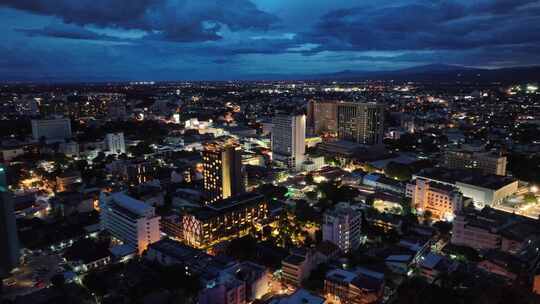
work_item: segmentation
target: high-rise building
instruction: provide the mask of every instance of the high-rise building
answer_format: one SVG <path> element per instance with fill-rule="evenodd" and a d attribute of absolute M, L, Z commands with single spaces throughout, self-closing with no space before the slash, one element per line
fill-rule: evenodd
<path fill-rule="evenodd" d="M 124 136 L 123 132 L 118 132 L 120 133 L 110 133 L 106 135 L 106 140 L 107 148 L 110 153 L 117 154 L 122 154 L 126 152 L 125 145 Z"/>
<path fill-rule="evenodd" d="M 204 188 L 209 197 L 207 203 L 212 203 L 222 199 L 228 198 L 245 192 L 245 185 L 244 174 L 242 168 L 242 154 L 241 145 L 231 140 L 223 142 L 216 142 L 205 145 L 203 152 L 203 178 Z"/>
<path fill-rule="evenodd" d="M 155 214 L 155 208 L 139 200 L 133 198 L 121 192 L 110 194 L 102 193 L 100 197 L 100 220 L 101 228 L 110 232 L 112 236 L 123 242 L 125 244 L 132 247 L 138 254 L 142 254 L 147 248 L 151 244 L 160 240 L 161 236 L 160 229 L 160 217 Z"/>
<path fill-rule="evenodd" d="M 361 235 L 361 226 L 362 214 L 360 210 L 346 203 L 339 203 L 332 210 L 328 210 L 324 213 L 322 229 L 323 241 L 329 241 L 337 245 L 343 252 L 347 253 L 353 251 L 360 245 Z"/>
<path fill-rule="evenodd" d="M 310 133 L 319 134 L 326 132 L 334 133 L 337 132 L 337 102 L 333 101 L 316 101 L 312 100 L 308 102 L 307 117 L 307 128 Z"/>
<path fill-rule="evenodd" d="M 505 176 L 506 174 L 507 157 L 494 152 L 479 152 L 469 151 L 465 149 L 450 149 L 445 152 L 443 165 L 448 168 L 453 169 L 477 169 L 486 174 L 492 174 Z"/>
<path fill-rule="evenodd" d="M 384 107 L 380 104 L 372 102 L 363 103 L 351 102 L 341 102 L 337 104 L 337 120 L 338 138 L 344 140 L 355 142 L 360 144 L 371 145 L 375 145 L 382 144 L 384 133 Z"/>
<path fill-rule="evenodd" d="M 8 275 L 10 271 L 18 265 L 19 255 L 19 247 L 17 233 L 12 195 L 7 187 L 6 174 L 6 170 L 4 166 L 0 166 L 0 279 L 3 277 Z"/>
<path fill-rule="evenodd" d="M 408 192 L 411 193 L 412 199 L 411 201 L 412 207 L 421 212 L 431 212 L 435 220 L 452 220 L 458 212 L 462 211 L 463 205 L 463 196 L 457 188 L 453 186 L 439 183 L 422 179 L 417 179 L 407 185 Z"/>
<path fill-rule="evenodd" d="M 71 123 L 69 118 L 56 118 L 54 119 L 48 119 L 32 120 L 31 123 L 33 139 L 35 140 L 39 140 L 44 137 L 47 140 L 62 140 L 66 139 L 71 138 L 72 134 L 71 127 Z"/>
<path fill-rule="evenodd" d="M 290 168 L 298 170 L 304 160 L 305 148 L 306 115 L 277 115 L 273 118 L 272 139 L 272 153 L 274 160 L 280 161 L 286 164 Z"/>

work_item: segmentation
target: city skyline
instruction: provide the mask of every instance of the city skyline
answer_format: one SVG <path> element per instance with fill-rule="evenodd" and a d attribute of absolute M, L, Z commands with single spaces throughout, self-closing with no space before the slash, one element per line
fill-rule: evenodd
<path fill-rule="evenodd" d="M 0 303 L 163 304 L 446 304 L 540 304 L 540 33 L 540 0 L 333 0 L 0 0 L 0 235 Z"/>
<path fill-rule="evenodd" d="M 137 0 L 127 3 L 104 1 L 18 1 L 6 0 L 0 2 L 0 21 L 4 42 L 0 50 L 0 81 L 59 81 L 210 80 L 260 79 L 283 75 L 314 75 L 346 71 L 379 71 L 396 70 L 430 64 L 449 64 L 467 67 L 494 68 L 538 65 L 540 61 L 539 48 L 540 5 L 535 0 L 470 2 L 462 1 L 360 1 L 311 1 L 309 11 L 302 1 L 237 0 L 224 5 L 214 1 Z"/>

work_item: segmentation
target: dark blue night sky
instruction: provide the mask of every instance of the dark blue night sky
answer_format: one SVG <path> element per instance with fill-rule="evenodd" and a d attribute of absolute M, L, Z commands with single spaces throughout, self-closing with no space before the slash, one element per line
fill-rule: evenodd
<path fill-rule="evenodd" d="M 63 80 L 67 81 L 221 79 L 246 79 L 272 73 L 287 74 L 306 74 L 329 73 L 344 70 L 389 70 L 434 63 L 440 63 L 489 68 L 540 64 L 540 1 L 520 0 L 480 1 L 472 0 L 450 1 L 425 0 L 421 1 L 389 0 L 366 1 L 324 0 L 114 0 L 0 0 L 0 80 Z"/>

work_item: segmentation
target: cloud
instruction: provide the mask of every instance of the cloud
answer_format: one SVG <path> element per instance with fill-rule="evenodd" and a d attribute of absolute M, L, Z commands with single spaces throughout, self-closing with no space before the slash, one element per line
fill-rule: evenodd
<path fill-rule="evenodd" d="M 293 1 L 287 0 L 232 0 L 228 1 L 206 0 L 0 0 L 0 31 L 3 41 L 0 51 L 0 74 L 5 78 L 82 79 L 97 77 L 104 79 L 190 79 L 233 78 L 248 74 L 281 73 L 320 73 L 344 70 L 370 70 L 404 68 L 420 64 L 439 63 L 489 67 L 540 64 L 540 2 L 529 0 L 480 0 L 476 1 L 456 0 L 334 0 Z"/>
<path fill-rule="evenodd" d="M 522 7 L 538 2 L 529 0 L 518 0 L 516 1 L 485 1 L 469 5 L 456 1 L 447 1 L 405 4 L 389 6 L 358 7 L 335 10 L 322 16 L 313 28 L 299 36 L 304 41 L 320 45 L 310 53 L 320 52 L 325 50 L 340 51 L 395 50 L 435 50 L 470 49 L 494 45 L 530 43 L 531 41 L 540 42 L 540 11 L 532 9 L 523 10 Z"/>
<path fill-rule="evenodd" d="M 108 40 L 115 41 L 119 40 L 118 38 L 103 34 L 100 34 L 90 30 L 78 26 L 68 25 L 60 24 L 62 25 L 52 25 L 46 26 L 42 28 L 18 28 L 14 30 L 25 34 L 29 36 L 38 36 L 60 38 L 83 40 Z"/>
<path fill-rule="evenodd" d="M 92 0 L 0 0 L 0 6 L 12 8 L 36 14 L 56 17 L 69 24 L 74 24 L 82 26 L 90 25 L 104 28 L 133 29 L 147 31 L 150 39 L 163 39 L 182 42 L 193 42 L 217 40 L 221 39 L 220 31 L 226 28 L 231 31 L 252 30 L 269 30 L 278 21 L 277 17 L 260 10 L 250 0 L 229 0 L 225 3 L 213 0 L 132 0 L 126 1 Z"/>

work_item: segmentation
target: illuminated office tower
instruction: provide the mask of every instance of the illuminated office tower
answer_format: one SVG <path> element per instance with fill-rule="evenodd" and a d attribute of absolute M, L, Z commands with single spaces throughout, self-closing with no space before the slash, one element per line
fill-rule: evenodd
<path fill-rule="evenodd" d="M 207 203 L 212 203 L 218 200 L 228 198 L 243 193 L 245 189 L 244 177 L 241 163 L 242 151 L 240 145 L 231 140 L 224 142 L 216 142 L 205 145 L 203 152 L 203 176 L 204 188 L 209 196 Z"/>
<path fill-rule="evenodd" d="M 383 105 L 371 102 L 367 103 L 345 102 L 340 102 L 337 106 L 338 132 L 338 139 L 355 142 L 360 144 L 373 145 L 382 144 L 384 132 L 383 126 L 384 122 L 384 110 Z"/>
<path fill-rule="evenodd" d="M 304 159 L 305 149 L 305 141 L 306 119 L 306 115 L 278 115 L 273 118 L 272 139 L 272 153 L 273 159 L 285 163 L 290 168 L 295 169 L 299 169 Z"/>
<path fill-rule="evenodd" d="M 307 126 L 309 130 L 309 133 L 318 134 L 327 133 L 325 132 L 333 133 L 337 132 L 337 101 L 315 101 L 311 100 L 308 104 Z"/>
<path fill-rule="evenodd" d="M 0 165 L 0 279 L 8 275 L 12 269 L 18 265 L 19 253 L 19 247 L 17 233 L 12 195 L 8 190 L 7 185 L 5 168 Z"/>

